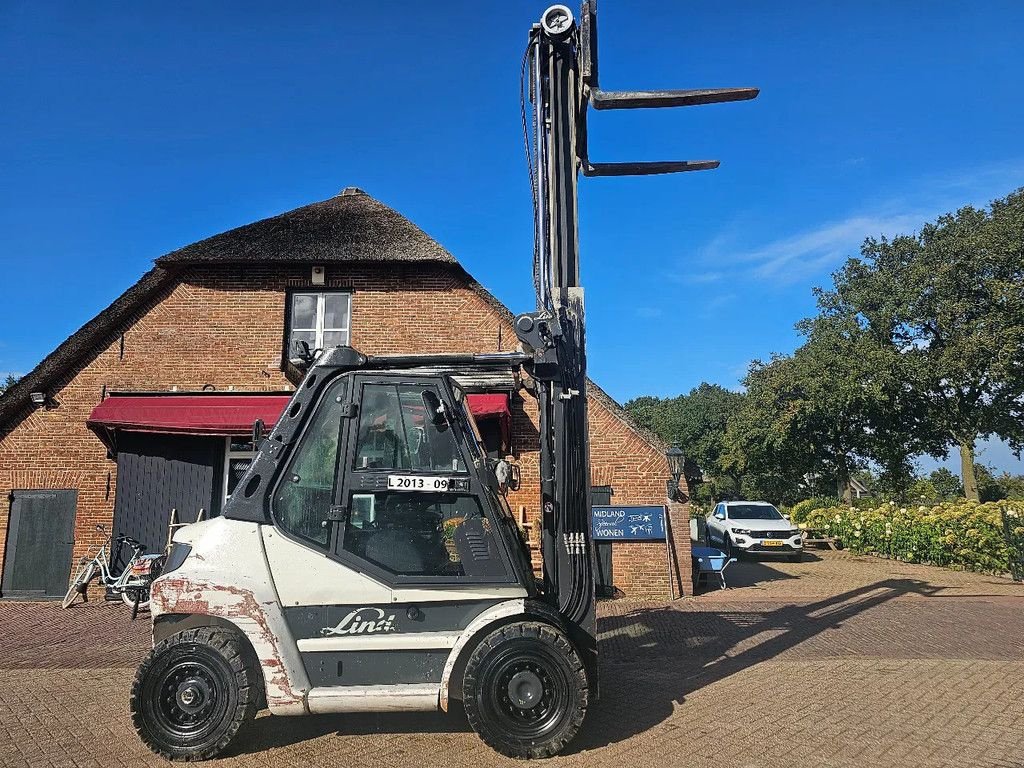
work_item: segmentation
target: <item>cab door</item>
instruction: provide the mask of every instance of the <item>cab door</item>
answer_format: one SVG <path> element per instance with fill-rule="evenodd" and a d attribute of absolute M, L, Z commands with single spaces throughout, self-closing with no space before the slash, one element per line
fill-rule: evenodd
<path fill-rule="evenodd" d="M 354 616 L 365 632 L 374 624 L 382 632 L 393 608 L 393 590 L 381 581 L 339 562 L 333 555 L 339 517 L 336 501 L 345 477 L 348 424 L 354 417 L 350 375 L 344 375 L 327 385 L 284 468 L 276 480 L 270 503 L 275 526 L 262 526 L 265 552 L 288 626 L 297 646 L 312 687 L 324 687 L 353 684 L 361 679 L 337 652 L 341 644 L 329 642 L 345 624 L 345 616 Z"/>
<path fill-rule="evenodd" d="M 506 599 L 525 596 L 491 527 L 463 435 L 452 418 L 438 419 L 434 402 L 451 416 L 453 405 L 442 379 L 430 378 L 348 375 L 345 385 L 332 384 L 313 413 L 274 495 L 273 508 L 280 541 L 268 542 L 268 556 L 275 557 L 274 573 L 290 624 L 313 687 L 440 683 L 445 661 L 463 631 L 481 612 Z"/>

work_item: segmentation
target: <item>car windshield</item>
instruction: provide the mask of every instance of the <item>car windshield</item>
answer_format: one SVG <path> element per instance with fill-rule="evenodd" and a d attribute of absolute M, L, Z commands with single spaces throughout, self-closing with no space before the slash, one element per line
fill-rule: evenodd
<path fill-rule="evenodd" d="M 728 515 L 729 519 L 738 520 L 782 520 L 783 518 L 777 509 L 773 506 L 765 504 L 732 504 L 728 506 Z"/>

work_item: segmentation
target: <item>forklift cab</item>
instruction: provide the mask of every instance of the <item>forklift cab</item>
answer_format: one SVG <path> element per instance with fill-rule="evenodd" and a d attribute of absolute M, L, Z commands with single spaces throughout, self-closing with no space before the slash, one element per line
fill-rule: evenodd
<path fill-rule="evenodd" d="M 296 436 L 296 447 L 268 489 L 272 522 L 281 536 L 392 587 L 416 585 L 423 587 L 518 586 L 532 595 L 533 583 L 527 551 L 514 523 L 491 463 L 487 458 L 463 391 L 447 374 L 427 375 L 399 372 L 342 373 L 325 383 L 302 430 Z"/>

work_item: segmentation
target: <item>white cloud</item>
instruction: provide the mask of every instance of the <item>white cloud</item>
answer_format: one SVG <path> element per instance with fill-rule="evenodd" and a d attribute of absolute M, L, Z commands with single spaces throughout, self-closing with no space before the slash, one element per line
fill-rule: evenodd
<path fill-rule="evenodd" d="M 867 236 L 890 235 L 911 232 L 923 222 L 922 214 L 916 213 L 887 216 L 853 216 L 842 220 L 826 223 L 817 228 L 781 238 L 747 250 L 741 250 L 726 258 L 735 263 L 748 265 L 746 272 L 753 277 L 783 283 L 794 282 L 818 275 L 842 262 L 845 258 L 858 252 L 859 246 Z"/>
<path fill-rule="evenodd" d="M 912 192 L 902 197 L 881 200 L 863 209 L 813 227 L 759 242 L 757 228 L 737 221 L 710 240 L 698 254 L 698 262 L 710 268 L 703 272 L 679 271 L 671 277 L 676 283 L 710 282 L 728 279 L 750 279 L 777 285 L 785 285 L 813 278 L 823 278 L 850 256 L 857 255 L 864 238 L 914 233 L 928 220 L 968 204 L 984 206 L 993 198 L 1003 196 L 1024 183 L 1024 161 L 1016 160 L 985 167 L 934 174 L 911 185 Z"/>
<path fill-rule="evenodd" d="M 713 318 L 716 313 L 737 300 L 737 294 L 731 293 L 722 293 L 713 295 L 701 300 L 699 315 L 701 318 L 708 319 Z"/>

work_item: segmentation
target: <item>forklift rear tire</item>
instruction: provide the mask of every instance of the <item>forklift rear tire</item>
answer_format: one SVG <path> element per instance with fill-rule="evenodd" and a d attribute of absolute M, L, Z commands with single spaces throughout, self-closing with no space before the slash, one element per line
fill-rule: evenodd
<path fill-rule="evenodd" d="M 139 667 L 131 692 L 131 707 L 134 726 L 143 742 L 156 753 L 172 760 L 206 760 L 219 755 L 234 739 L 243 723 L 253 720 L 260 696 L 262 681 L 259 670 L 254 667 L 244 641 L 237 633 L 220 628 L 201 627 L 183 631 L 159 642 Z"/>
<path fill-rule="evenodd" d="M 583 722 L 588 704 L 588 682 L 584 665 L 573 646 L 563 633 L 551 625 L 537 622 L 516 622 L 499 628 L 487 635 L 473 651 L 467 663 L 463 683 L 463 704 L 469 723 L 484 742 L 503 755 L 519 759 L 545 758 L 557 754 L 573 739 Z"/>

